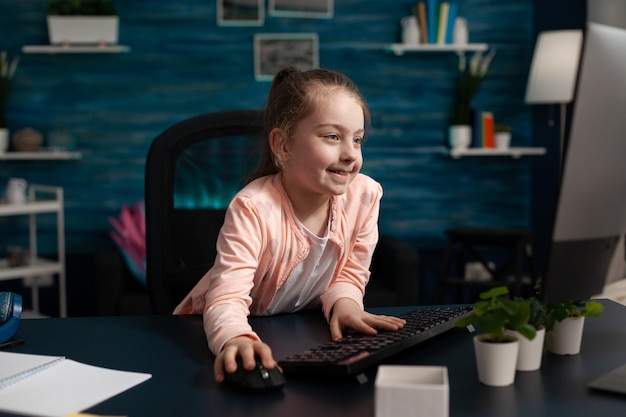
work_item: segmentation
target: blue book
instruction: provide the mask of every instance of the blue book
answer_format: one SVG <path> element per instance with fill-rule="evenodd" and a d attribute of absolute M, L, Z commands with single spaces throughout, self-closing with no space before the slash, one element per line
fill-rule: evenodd
<path fill-rule="evenodd" d="M 438 22 L 437 21 L 437 0 L 426 0 L 427 21 L 428 37 L 428 44 L 436 44 L 436 38 Z"/>
<path fill-rule="evenodd" d="M 453 41 L 453 33 L 455 20 L 457 16 L 458 10 L 458 3 L 450 3 L 449 6 L 448 18 L 446 31 L 445 42 L 447 44 L 451 44 Z"/>

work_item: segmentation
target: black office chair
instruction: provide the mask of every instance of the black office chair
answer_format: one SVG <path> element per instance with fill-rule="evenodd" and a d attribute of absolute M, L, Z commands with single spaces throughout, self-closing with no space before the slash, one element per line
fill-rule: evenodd
<path fill-rule="evenodd" d="M 154 139 L 147 156 L 145 175 L 146 243 L 147 255 L 147 285 L 153 312 L 157 314 L 169 314 L 213 264 L 216 255 L 215 244 L 224 218 L 226 207 L 236 192 L 244 185 L 245 177 L 255 169 L 261 155 L 259 136 L 262 124 L 262 112 L 254 110 L 239 110 L 204 114 L 179 122 L 166 130 Z M 366 296 L 366 306 L 417 304 L 417 251 L 391 238 L 382 238 L 371 266 L 379 271 L 372 276 L 372 286 Z M 392 244 L 393 250 L 381 248 L 387 240 Z"/>

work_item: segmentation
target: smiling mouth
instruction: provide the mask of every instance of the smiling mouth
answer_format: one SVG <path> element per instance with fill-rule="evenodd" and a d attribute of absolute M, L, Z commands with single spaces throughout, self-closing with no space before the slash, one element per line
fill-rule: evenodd
<path fill-rule="evenodd" d="M 329 169 L 329 173 L 330 172 L 334 174 L 341 175 L 346 176 L 344 175 L 348 175 L 352 172 L 348 170 L 341 170 L 333 169 Z"/>

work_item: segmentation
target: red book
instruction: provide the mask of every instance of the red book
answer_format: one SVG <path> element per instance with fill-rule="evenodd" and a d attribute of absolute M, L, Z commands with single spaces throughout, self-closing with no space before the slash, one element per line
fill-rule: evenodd
<path fill-rule="evenodd" d="M 483 127 L 482 132 L 483 136 L 483 140 L 482 140 L 484 148 L 494 149 L 495 147 L 494 119 L 494 116 L 492 112 L 486 111 L 482 113 L 482 123 Z"/>

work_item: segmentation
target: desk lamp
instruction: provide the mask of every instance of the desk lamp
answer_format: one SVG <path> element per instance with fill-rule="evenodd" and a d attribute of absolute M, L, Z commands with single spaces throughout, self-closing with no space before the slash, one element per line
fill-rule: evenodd
<path fill-rule="evenodd" d="M 566 105 L 573 100 L 581 52 L 583 37 L 582 30 L 558 30 L 541 32 L 537 39 L 527 86 L 525 102 L 529 104 L 560 104 L 560 161 L 562 160 L 564 145 L 566 110 Z M 548 125 L 552 126 L 554 122 L 550 120 Z"/>

